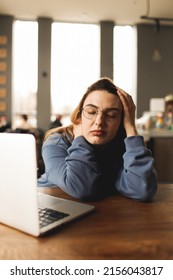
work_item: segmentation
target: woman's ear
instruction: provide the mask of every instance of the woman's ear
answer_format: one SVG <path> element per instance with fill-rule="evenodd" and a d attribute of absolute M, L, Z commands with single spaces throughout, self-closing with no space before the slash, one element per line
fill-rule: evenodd
<path fill-rule="evenodd" d="M 81 119 L 80 117 L 77 121 L 77 124 L 81 124 Z"/>
<path fill-rule="evenodd" d="M 76 120 L 76 124 L 81 124 L 81 112 L 78 112 Z"/>
<path fill-rule="evenodd" d="M 79 117 L 75 119 L 76 120 L 72 122 L 76 125 L 81 124 L 81 117 L 79 115 Z"/>

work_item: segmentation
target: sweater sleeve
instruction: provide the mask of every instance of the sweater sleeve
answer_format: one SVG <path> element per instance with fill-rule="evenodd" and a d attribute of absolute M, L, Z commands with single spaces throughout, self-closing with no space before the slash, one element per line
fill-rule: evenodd
<path fill-rule="evenodd" d="M 97 180 L 100 174 L 97 162 L 93 150 L 93 146 L 88 143 L 84 138 L 85 137 L 80 136 L 74 139 L 71 145 L 64 140 L 62 136 L 55 136 L 50 137 L 43 145 L 42 153 L 45 165 L 45 173 L 42 178 L 37 181 L 42 185 L 44 179 L 47 184 L 56 185 L 62 189 L 65 192 L 72 196 L 80 199 L 84 199 L 91 196 L 95 196 L 97 185 Z"/>
<path fill-rule="evenodd" d="M 116 189 L 122 194 L 126 196 L 137 200 L 144 201 L 148 201 L 152 200 L 157 190 L 158 185 L 157 178 L 157 174 L 155 169 L 153 165 L 154 161 L 150 150 L 145 147 L 143 137 L 141 136 L 133 136 L 125 138 L 126 151 L 123 157 L 124 159 L 124 166 L 119 175 L 119 177 L 116 183 Z"/>

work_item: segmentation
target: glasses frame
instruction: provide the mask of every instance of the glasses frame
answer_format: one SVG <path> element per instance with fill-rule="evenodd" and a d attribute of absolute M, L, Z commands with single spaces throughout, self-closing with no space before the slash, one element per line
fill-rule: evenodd
<path fill-rule="evenodd" d="M 90 106 L 93 110 L 97 111 L 95 112 L 96 113 L 92 115 L 92 113 L 90 117 L 88 115 L 85 115 L 85 113 L 87 114 L 86 110 L 87 107 L 89 107 L 87 104 L 85 107 L 81 109 L 82 112 L 84 117 L 87 119 L 91 120 L 96 118 L 99 112 L 101 112 L 103 114 L 104 120 L 108 121 L 109 122 L 113 122 L 117 119 L 117 115 L 119 115 L 121 116 L 121 112 L 118 111 L 120 110 L 113 108 L 112 110 L 115 110 L 117 114 L 116 116 L 115 114 L 115 117 L 111 116 L 106 112 L 111 110 L 109 109 L 107 110 L 102 110 L 97 108 L 93 106 L 94 107 Z"/>

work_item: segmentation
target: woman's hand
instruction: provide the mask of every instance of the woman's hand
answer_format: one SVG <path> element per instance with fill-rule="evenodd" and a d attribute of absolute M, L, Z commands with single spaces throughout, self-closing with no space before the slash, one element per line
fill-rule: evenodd
<path fill-rule="evenodd" d="M 74 138 L 79 137 L 77 136 L 82 136 L 83 135 L 82 132 L 82 128 L 81 124 L 73 124 L 73 130 Z"/>
<path fill-rule="evenodd" d="M 124 111 L 124 127 L 126 131 L 127 136 L 134 136 L 138 134 L 137 131 L 135 123 L 135 113 L 136 107 L 131 96 L 121 89 L 117 87 L 117 92 L 120 99 L 122 103 Z"/>

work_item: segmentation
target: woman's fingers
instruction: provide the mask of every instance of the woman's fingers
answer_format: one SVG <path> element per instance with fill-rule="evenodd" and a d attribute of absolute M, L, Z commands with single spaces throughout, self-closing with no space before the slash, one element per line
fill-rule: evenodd
<path fill-rule="evenodd" d="M 122 102 L 124 109 L 124 110 L 132 108 L 134 109 L 136 108 L 131 95 L 130 95 L 121 89 L 117 87 L 117 92 Z"/>
<path fill-rule="evenodd" d="M 135 125 L 135 113 L 136 107 L 131 96 L 132 95 L 130 95 L 121 89 L 119 88 L 117 88 L 117 92 L 120 99 L 123 105 L 124 111 L 124 125 L 127 135 L 128 136 L 137 135 L 137 133 Z"/>

